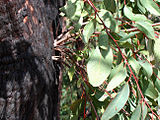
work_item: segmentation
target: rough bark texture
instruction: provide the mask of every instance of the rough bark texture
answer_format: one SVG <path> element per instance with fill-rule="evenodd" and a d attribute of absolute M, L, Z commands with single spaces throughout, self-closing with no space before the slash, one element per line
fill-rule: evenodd
<path fill-rule="evenodd" d="M 52 49 L 53 45 L 53 35 L 56 35 L 56 29 L 59 24 L 58 10 L 57 9 L 62 2 L 63 1 L 49 0 L 0 0 L 0 120 L 56 120 L 57 118 L 58 86 L 58 77 L 55 65 L 51 59 L 52 54 L 54 54 Z"/>

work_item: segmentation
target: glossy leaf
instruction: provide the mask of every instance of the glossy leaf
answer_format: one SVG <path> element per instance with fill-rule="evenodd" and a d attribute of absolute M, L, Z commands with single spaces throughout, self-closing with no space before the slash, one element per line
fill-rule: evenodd
<path fill-rule="evenodd" d="M 109 120 L 110 119 L 120 111 L 124 106 L 128 99 L 130 91 L 129 89 L 129 85 L 127 84 L 124 86 L 123 87 L 119 92 L 115 98 L 110 102 L 107 108 L 102 116 L 101 120 Z"/>
<path fill-rule="evenodd" d="M 97 100 L 102 101 L 104 101 L 108 96 L 109 98 L 109 96 L 106 92 Z"/>
<path fill-rule="evenodd" d="M 87 64 L 87 71 L 89 79 L 90 84 L 95 87 L 97 87 L 101 85 L 106 79 L 109 76 L 111 69 L 113 58 L 113 56 L 111 48 L 108 47 L 108 50 L 100 50 L 98 47 L 94 50 L 93 50 L 88 63 Z"/>
<path fill-rule="evenodd" d="M 152 14 L 157 15 L 155 16 L 160 16 L 160 9 L 153 0 L 140 0 L 140 2 L 143 6 L 144 7 Z"/>
<path fill-rule="evenodd" d="M 109 91 L 115 88 L 121 84 L 125 79 L 127 74 L 126 70 L 123 66 L 123 64 L 121 64 L 119 65 L 112 70 L 109 78 L 109 83 L 106 90 Z"/>

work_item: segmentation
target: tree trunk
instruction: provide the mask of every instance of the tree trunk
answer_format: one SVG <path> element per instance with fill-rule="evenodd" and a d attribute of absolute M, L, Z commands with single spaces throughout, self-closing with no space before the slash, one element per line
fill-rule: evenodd
<path fill-rule="evenodd" d="M 59 0 L 0 0 L 0 120 L 57 120 L 57 114 L 58 92 L 58 75 L 56 71 L 56 68 L 51 58 L 54 53 L 53 46 L 53 36 L 57 35 L 56 28 L 58 28 L 59 23 L 58 10 L 59 5 L 62 4 Z"/>

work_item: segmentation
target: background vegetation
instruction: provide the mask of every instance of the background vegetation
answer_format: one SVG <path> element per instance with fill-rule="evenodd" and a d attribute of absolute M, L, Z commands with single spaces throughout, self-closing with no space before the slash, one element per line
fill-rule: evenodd
<path fill-rule="evenodd" d="M 55 49 L 59 50 L 61 53 L 61 60 L 64 67 L 63 74 L 64 72 L 61 106 L 61 119 L 70 119 L 75 120 L 82 119 L 89 120 L 93 119 L 110 120 L 108 119 L 117 120 L 139 120 L 160 119 L 159 115 L 160 113 L 160 73 L 159 69 L 160 57 L 160 37 L 159 33 L 160 29 L 160 0 L 85 0 L 68 0 L 66 4 L 61 10 L 61 15 L 66 18 L 67 30 L 63 32 L 63 37 L 59 36 L 58 38 L 60 41 L 56 43 Z"/>

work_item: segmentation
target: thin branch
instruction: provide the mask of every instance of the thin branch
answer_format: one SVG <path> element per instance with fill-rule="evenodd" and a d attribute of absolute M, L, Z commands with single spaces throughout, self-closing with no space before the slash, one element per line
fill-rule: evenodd
<path fill-rule="evenodd" d="M 129 29 L 121 30 L 124 32 L 128 32 L 141 31 L 137 28 L 133 28 Z M 152 27 L 159 26 L 160 26 L 160 22 L 152 24 Z"/>

